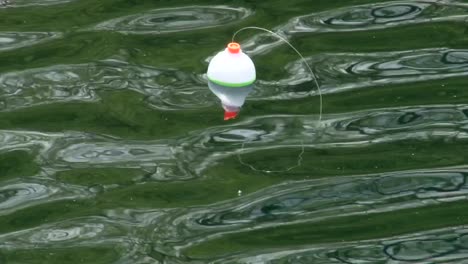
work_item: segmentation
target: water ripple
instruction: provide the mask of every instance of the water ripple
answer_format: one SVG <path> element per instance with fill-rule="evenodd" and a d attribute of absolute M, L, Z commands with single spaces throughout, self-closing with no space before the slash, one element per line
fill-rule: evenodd
<path fill-rule="evenodd" d="M 16 249 L 65 248 L 71 246 L 81 246 L 86 245 L 90 246 L 108 244 L 117 244 L 123 241 L 128 232 L 128 228 L 102 217 L 88 217 L 84 218 L 68 219 L 62 222 L 48 223 L 35 228 L 8 233 L 0 235 L 0 248 L 14 247 Z"/>
<path fill-rule="evenodd" d="M 365 212 L 394 210 L 396 206 L 402 208 L 406 207 L 405 203 L 412 207 L 430 204 L 431 199 L 438 198 L 437 193 L 443 193 L 448 196 L 468 195 L 468 190 L 465 179 L 466 172 L 439 172 L 435 171 L 427 172 L 420 172 L 392 173 L 382 175 L 377 177 L 367 178 L 360 176 L 353 180 L 352 179 L 331 181 L 316 181 L 282 185 L 274 188 L 277 194 L 263 195 L 257 192 L 258 198 L 249 197 L 249 202 L 238 204 L 234 207 L 226 208 L 221 212 L 215 214 L 211 213 L 203 217 L 195 217 L 194 221 L 200 225 L 211 229 L 215 226 L 236 226 L 237 231 L 242 226 L 253 224 L 258 228 L 264 222 L 269 224 L 290 223 L 294 220 L 303 219 L 319 219 L 330 216 L 335 217 L 339 214 L 348 215 L 358 212 Z M 423 199 L 419 194 L 425 194 Z"/>
<path fill-rule="evenodd" d="M 274 31 L 287 40 L 297 34 L 306 33 L 337 32 L 366 31 L 390 28 L 404 25 L 413 24 L 430 23 L 448 21 L 465 21 L 468 16 L 467 14 L 468 6 L 464 3 L 453 1 L 427 0 L 421 1 L 392 1 L 373 4 L 350 6 L 294 17 L 287 22 L 276 27 Z M 243 50 L 251 55 L 264 54 L 285 43 L 269 34 L 261 33 L 255 35 L 242 43 Z"/>
<path fill-rule="evenodd" d="M 71 163 L 104 164 L 111 163 L 123 163 L 133 161 L 143 162 L 148 161 L 154 161 L 158 160 L 162 161 L 166 161 L 174 159 L 171 148 L 165 145 L 138 145 L 103 143 L 79 143 L 60 150 L 57 154 L 63 161 Z"/>
<path fill-rule="evenodd" d="M 466 149 L 468 142 L 468 104 L 452 98 L 452 92 L 463 86 L 462 77 L 468 73 L 468 50 L 450 40 L 436 47 L 413 50 L 403 46 L 397 51 L 358 53 L 319 53 L 306 58 L 317 74 L 324 93 L 329 93 L 334 115 L 326 112 L 319 124 L 315 114 L 290 114 L 286 102 L 273 102 L 317 95 L 311 76 L 300 60 L 280 66 L 280 74 L 270 73 L 272 80 L 259 79 L 250 100 L 271 100 L 249 108 L 255 115 L 215 126 L 196 124 L 200 129 L 190 131 L 191 124 L 177 123 L 163 118 L 212 110 L 186 111 L 212 106 L 217 102 L 206 86 L 206 76 L 175 68 L 128 63 L 136 58 L 122 52 L 104 60 L 70 64 L 57 64 L 51 59 L 38 68 L 19 69 L 0 73 L 0 110 L 3 115 L 20 120 L 4 120 L 0 132 L 0 165 L 7 170 L 0 184 L 0 262 L 34 262 L 53 263 L 67 261 L 111 263 L 328 263 L 460 263 L 468 258 L 468 230 L 461 218 L 468 198 L 468 169 Z M 372 31 L 407 25 L 428 24 L 420 27 L 431 35 L 439 22 L 468 21 L 468 4 L 449 0 L 410 0 L 354 5 L 330 9 L 316 13 L 291 7 L 284 13 L 275 4 L 262 11 L 263 4 L 254 5 L 262 20 L 270 16 L 270 22 L 284 21 L 274 29 L 286 39 L 311 34 L 333 32 L 337 35 L 355 31 Z M 132 0 L 108 10 L 108 4 L 98 5 L 79 2 L 82 12 L 118 12 L 122 15 L 103 22 L 88 21 L 85 13 L 76 18 L 88 27 L 77 33 L 112 31 L 127 34 L 159 34 L 183 32 L 233 25 L 249 21 L 254 10 L 224 6 L 191 6 L 142 10 L 135 14 L 122 11 L 134 4 Z M 83 104 L 91 107 L 73 123 L 73 129 L 96 129 L 85 124 L 88 116 L 100 120 L 102 112 L 109 108 L 112 116 L 120 114 L 133 125 L 121 126 L 135 136 L 129 139 L 107 135 L 70 131 L 52 133 L 21 130 L 22 117 L 37 108 L 49 110 L 71 101 L 92 103 L 73 105 L 72 110 Z M 61 32 L 0 32 L 0 51 L 8 51 L 63 37 Z M 253 55 L 268 52 L 283 43 L 270 36 L 258 34 L 243 44 L 243 49 Z M 394 102 L 379 105 L 379 95 L 404 89 L 409 82 L 407 95 L 421 95 L 422 100 L 410 98 L 408 107 Z M 278 226 L 278 234 L 306 226 L 311 230 L 295 230 L 279 241 L 258 240 L 260 245 L 249 245 L 249 236 Z M 0 0 L 0 8 L 67 3 L 75 0 Z M 146 140 L 138 138 L 158 132 L 158 120 L 166 121 L 179 136 Z M 153 122 L 149 116 L 141 119 L 139 109 L 130 109 L 119 96 L 129 94 L 130 103 L 146 104 L 144 113 L 162 114 Z M 370 98 L 378 100 L 361 108 L 347 108 L 348 103 L 359 103 Z M 262 69 L 268 71 L 288 56 L 284 54 Z M 348 98 L 340 97 L 341 93 L 366 87 Z M 270 171 L 300 164 L 284 174 Z M 452 35 L 463 36 L 463 30 L 457 22 Z M 23 17 L 14 15 L 6 23 L 21 23 Z M 39 121 L 31 126 L 47 130 L 50 126 Z M 204 246 L 219 242 L 220 251 Z M 332 223 L 349 230 L 343 233 L 333 228 Z M 435 105 L 448 99 L 460 104 Z M 316 99 L 300 100 L 305 108 Z M 87 60 L 82 57 L 66 58 L 70 62 Z M 207 259 L 190 259 L 198 254 L 206 254 Z M 67 124 L 59 124 L 57 129 L 68 130 Z M 428 81 L 443 79 L 433 86 Z M 299 104 L 293 112 L 303 111 Z M 212 256 L 225 254 L 220 260 Z M 302 48 L 307 49 L 307 43 L 301 42 Z M 78 32 L 68 32 L 68 38 Z"/>
<path fill-rule="evenodd" d="M 1 145 L 0 150 L 5 151 L 17 149 L 26 149 L 35 150 L 38 148 L 42 151 L 47 151 L 53 144 L 54 140 L 63 136 L 65 134 L 57 133 L 45 133 L 29 131 L 0 130 L 0 141 Z"/>
<path fill-rule="evenodd" d="M 88 84 L 85 78 L 88 77 L 88 69 L 87 65 L 54 65 L 56 66 L 35 69 L 31 69 L 23 71 L 5 73 L 0 75 L 0 85 L 1 89 L 0 96 L 2 102 L 3 110 L 10 110 L 42 104 L 75 100 L 90 101 L 95 100 L 96 96 L 92 90 L 88 88 Z"/>
<path fill-rule="evenodd" d="M 101 166 L 135 167 L 158 163 L 166 164 L 169 169 L 158 173 L 163 177 L 170 178 L 170 169 L 181 167 L 193 172 L 202 166 L 208 169 L 220 161 L 241 151 L 241 142 L 246 142 L 246 151 L 253 152 L 274 148 L 299 146 L 305 135 L 312 135 L 305 143 L 308 148 L 322 147 L 329 150 L 342 146 L 349 148 L 361 146 L 364 141 L 368 144 L 377 144 L 383 141 L 394 142 L 410 138 L 427 139 L 424 133 L 440 134 L 445 138 L 444 133 L 455 134 L 466 139 L 465 127 L 468 119 L 466 112 L 467 106 L 461 105 L 456 107 L 441 106 L 425 107 L 405 107 L 324 116 L 324 136 L 316 135 L 315 116 L 276 116 L 256 117 L 244 122 L 191 132 L 186 136 L 170 141 L 128 141 L 80 133 L 58 134 L 46 134 L 16 131 L 4 131 L 4 140 L 10 149 L 20 145 L 24 148 L 34 148 L 38 145 L 44 146 L 41 151 L 41 161 L 44 170 L 48 167 L 84 167 L 89 168 Z M 195 243 L 231 232 L 304 221 L 320 221 L 331 217 L 384 212 L 450 202 L 454 199 L 466 199 L 468 192 L 466 185 L 467 172 L 464 168 L 420 170 L 331 178 L 310 181 L 288 182 L 260 190 L 255 193 L 204 207 L 172 209 L 166 213 L 156 210 L 134 212 L 109 210 L 107 216 L 137 228 L 154 228 L 155 232 L 148 239 L 154 242 L 154 250 L 166 254 L 175 255 L 188 244 Z M 48 239 L 67 240 L 74 241 L 77 230 L 70 227 L 56 229 Z M 28 199 L 8 207 L 18 209 L 18 205 L 32 206 L 31 192 L 21 191 Z M 70 188 L 71 196 L 93 197 L 84 189 L 71 190 L 72 186 L 59 188 Z M 10 197 L 11 191 L 6 190 L 3 197 Z M 55 199 L 68 198 L 62 194 Z M 203 170 L 198 172 L 198 176 L 203 176 Z M 397 249 L 392 249 L 391 254 L 396 254 Z M 52 200 L 46 197 L 40 201 Z M 35 235 L 40 239 L 46 239 L 39 235 Z"/>
<path fill-rule="evenodd" d="M 455 128 L 459 128 L 460 132 L 464 130 L 463 126 L 465 123 L 467 118 L 464 112 L 464 108 L 436 108 L 429 107 L 425 108 L 411 108 L 401 109 L 401 111 L 390 111 L 384 110 L 372 113 L 365 116 L 361 116 L 355 120 L 350 119 L 336 122 L 335 127 L 340 131 L 355 131 L 361 134 L 372 135 L 379 135 L 392 132 L 395 133 L 407 130 L 418 131 L 430 131 L 429 127 L 436 128 L 436 127 Z"/>
<path fill-rule="evenodd" d="M 468 256 L 468 251 L 464 244 L 468 231 L 465 227 L 459 226 L 457 227 L 437 230 L 433 230 L 397 237 L 387 238 L 376 240 L 360 241 L 360 242 L 324 244 L 294 249 L 277 250 L 274 252 L 262 253 L 253 255 L 245 254 L 234 255 L 223 259 L 216 260 L 210 263 L 320 263 L 342 264 L 345 263 L 411 263 L 415 262 L 420 263 L 462 263 Z"/>
<path fill-rule="evenodd" d="M 76 100 L 83 101 L 95 101 L 99 99 L 96 91 L 109 91 L 124 89 L 133 90 L 145 95 L 147 103 L 153 107 L 165 110 L 179 110 L 205 107 L 214 103 L 209 99 L 210 93 L 203 80 L 192 74 L 188 74 L 174 69 L 160 69 L 148 66 L 133 65 L 125 62 L 113 60 L 106 60 L 95 63 L 68 65 L 56 65 L 48 67 L 31 69 L 0 74 L 0 109 L 6 111 L 43 104 Z"/>
<path fill-rule="evenodd" d="M 88 198 L 95 195 L 83 187 L 58 183 L 47 178 L 48 174 L 42 173 L 40 175 L 36 175 L 37 179 L 26 180 L 18 179 L 12 182 L 4 182 L 0 190 L 0 215 L 7 215 L 11 213 L 25 208 L 60 200 L 68 200 L 73 199 Z"/>
<path fill-rule="evenodd" d="M 60 226 L 56 224 L 54 225 L 53 229 L 49 229 L 43 228 L 36 233 L 32 235 L 29 239 L 32 243 L 50 243 L 67 241 L 77 239 L 89 239 L 97 236 L 102 232 L 104 228 L 104 224 L 100 223 L 96 223 L 94 224 L 85 224 L 79 228 L 78 226 L 64 227 L 60 228 Z"/>
<path fill-rule="evenodd" d="M 76 0 L 1 0 L 0 3 L 0 9 L 3 8 L 26 7 L 31 6 L 43 6 L 61 4 L 71 2 Z"/>
<path fill-rule="evenodd" d="M 449 202 L 448 197 L 461 197 L 465 200 L 468 195 L 468 187 L 466 183 L 467 169 L 442 170 L 401 172 L 341 178 L 326 179 L 286 183 L 263 189 L 251 195 L 205 207 L 191 209 L 179 214 L 174 213 L 158 218 L 158 231 L 153 237 L 159 250 L 170 252 L 231 233 L 247 231 L 274 226 L 287 225 L 295 223 L 318 221 L 344 216 L 369 214 L 386 212 L 409 208 L 416 208 L 434 204 Z"/>
<path fill-rule="evenodd" d="M 42 104 L 74 100 L 87 101 L 95 101 L 99 99 L 96 92 L 126 89 L 136 91 L 144 95 L 147 104 L 160 110 L 174 110 L 197 109 L 209 106 L 215 103 L 206 85 L 204 77 L 174 69 L 161 69 L 143 65 L 135 65 L 116 60 L 106 60 L 95 63 L 68 65 L 59 65 L 0 74 L 0 109 L 7 111 Z M 439 48 L 407 51 L 366 53 L 362 54 L 353 53 L 323 54 L 307 58 L 320 78 L 322 93 L 335 93 L 358 88 L 423 81 L 465 76 L 468 71 L 468 50 Z M 258 80 L 256 90 L 249 98 L 253 100 L 282 100 L 306 97 L 317 93 L 316 87 L 311 83 L 312 77 L 301 61 L 295 61 L 285 66 L 289 76 L 275 81 Z"/>
<path fill-rule="evenodd" d="M 453 77 L 466 76 L 468 71 L 468 50 L 440 48 L 437 49 L 428 49 L 404 51 L 368 53 L 342 53 L 322 54 L 307 58 L 308 63 L 313 66 L 314 71 L 320 78 L 322 93 L 336 93 L 359 88 L 442 79 Z M 271 100 L 300 98 L 317 94 L 317 89 L 312 83 L 313 78 L 303 62 L 299 60 L 284 66 L 289 74 L 286 78 L 273 81 L 259 81 L 258 87 L 252 97 L 255 100 Z M 303 83 L 309 83 L 308 87 L 303 87 Z"/>
<path fill-rule="evenodd" d="M 443 239 L 426 239 L 420 240 L 407 241 L 396 243 L 392 245 L 387 246 L 385 250 L 387 254 L 397 260 L 404 261 L 419 261 L 423 260 L 432 259 L 440 256 L 444 256 L 457 251 L 457 246 L 451 241 L 447 241 Z"/>
<path fill-rule="evenodd" d="M 22 204 L 31 203 L 31 201 L 36 200 L 45 199 L 58 192 L 60 190 L 57 188 L 49 187 L 44 185 L 32 183 L 21 183 L 19 184 L 3 185 L 0 189 L 0 211 L 7 209 L 18 207 Z"/>
<path fill-rule="evenodd" d="M 331 92 L 376 85 L 389 84 L 394 84 L 441 79 L 459 76 L 465 76 L 468 68 L 468 50 L 463 50 L 440 48 L 442 49 L 429 49 L 398 52 L 383 52 L 364 54 L 329 54 L 317 57 L 311 62 L 315 65 L 335 65 L 330 67 L 317 67 L 316 70 L 323 80 L 326 92 Z M 300 67 L 297 62 L 292 68 Z M 342 80 L 341 83 L 337 83 L 338 78 Z M 334 86 L 339 86 L 336 88 L 331 88 Z"/>
<path fill-rule="evenodd" d="M 468 122 L 467 112 L 468 106 L 461 105 L 456 107 L 441 106 L 388 108 L 378 111 L 374 110 L 325 116 L 322 123 L 323 129 L 317 129 L 316 116 L 258 116 L 235 124 L 188 132 L 186 136 L 171 140 L 138 140 L 130 141 L 77 132 L 57 133 L 42 133 L 26 131 L 0 131 L 0 141 L 4 150 L 27 149 L 35 153 L 39 151 L 39 161 L 43 166 L 56 168 L 71 167 L 107 167 L 111 166 L 126 167 L 159 167 L 154 177 L 161 177 L 169 175 L 173 177 L 199 177 L 208 169 L 229 158 L 274 149 L 297 148 L 299 153 L 300 148 L 313 149 L 369 146 L 387 142 L 397 142 L 410 139 L 415 139 L 425 141 L 433 139 L 450 137 L 454 141 L 468 138 L 467 126 Z M 297 156 L 290 156 L 290 165 L 297 164 Z"/>
<path fill-rule="evenodd" d="M 301 32 L 335 32 L 356 31 L 380 29 L 409 24 L 414 24 L 444 21 L 464 21 L 468 16 L 466 13 L 468 8 L 465 4 L 451 1 L 425 0 L 423 1 L 394 1 L 365 5 L 346 7 L 309 15 L 302 16 L 295 18 L 285 27 L 285 31 L 290 34 Z"/>
<path fill-rule="evenodd" d="M 97 25 L 92 29 L 97 30 L 109 30 L 116 31 L 127 34 L 158 34 L 208 28 L 220 26 L 239 21 L 244 19 L 253 13 L 246 8 L 236 8 L 225 6 L 187 6 L 174 8 L 156 9 L 137 14 L 127 16 L 110 20 Z"/>
<path fill-rule="evenodd" d="M 317 121 L 315 116 L 276 116 L 256 117 L 225 127 L 218 127 L 195 132 L 189 137 L 181 141 L 185 142 L 182 147 L 184 159 L 190 164 L 197 164 L 196 169 L 197 174 L 202 174 L 207 169 L 239 155 L 245 155 L 261 151 L 297 148 L 299 154 L 301 147 L 326 149 L 343 147 L 350 148 L 358 148 L 386 142 L 397 142 L 411 139 L 424 141 L 438 139 L 462 140 L 468 136 L 465 127 L 468 121 L 465 106 L 453 107 L 435 107 L 393 108 L 378 110 L 374 109 L 351 114 L 339 114 L 331 116 L 325 116 L 322 122 L 322 128 L 317 129 Z M 296 164 L 298 156 L 281 157 L 283 161 L 290 160 L 289 166 Z M 274 166 L 274 162 L 266 163 Z"/>
<path fill-rule="evenodd" d="M 63 33 L 53 32 L 0 32 L 0 51 L 5 51 L 25 47 L 37 44 L 54 39 L 61 37 Z M 1 4 L 0 7 L 1 9 Z"/>

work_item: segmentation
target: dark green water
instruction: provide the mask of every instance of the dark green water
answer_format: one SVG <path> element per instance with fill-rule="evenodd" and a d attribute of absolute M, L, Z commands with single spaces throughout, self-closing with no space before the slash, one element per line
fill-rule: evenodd
<path fill-rule="evenodd" d="M 468 102 L 468 1 L 289 0 L 251 1 L 47 0 L 0 0 L 0 263 L 420 263 L 468 263 Z M 269 28 L 291 41 L 303 54 L 316 73 L 324 95 L 324 119 L 318 123 L 318 98 L 313 79 L 297 56 L 287 45 L 260 31 L 242 31 L 237 39 L 256 64 L 258 81 L 238 119 L 225 123 L 220 105 L 208 89 L 205 74 L 209 59 L 229 42 L 233 33 L 246 25 Z"/>

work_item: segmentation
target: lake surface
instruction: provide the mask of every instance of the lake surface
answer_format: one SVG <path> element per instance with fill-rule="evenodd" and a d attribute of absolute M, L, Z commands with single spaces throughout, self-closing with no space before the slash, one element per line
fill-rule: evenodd
<path fill-rule="evenodd" d="M 468 1 L 283 0 L 239 1 L 139 0 L 0 0 L 0 263 L 328 263 L 468 263 Z M 225 122 L 218 99 L 209 91 L 205 74 L 210 58 L 225 47 L 234 32 L 245 26 L 267 27 L 290 41 L 302 54 L 314 70 L 323 92 L 323 118 L 319 121 L 319 99 L 313 77 L 292 49 L 268 33 L 252 30 L 241 31 L 236 38 L 256 64 L 258 81 L 237 119 Z"/>

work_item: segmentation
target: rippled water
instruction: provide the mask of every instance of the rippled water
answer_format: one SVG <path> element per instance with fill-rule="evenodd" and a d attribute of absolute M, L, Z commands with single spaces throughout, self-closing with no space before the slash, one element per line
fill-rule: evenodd
<path fill-rule="evenodd" d="M 456 263 L 468 263 L 468 151 L 468 91 L 468 1 L 391 1 L 298 1 L 228 1 L 221 4 L 208 1 L 176 1 L 0 0 L 0 237 L 0 263 Z M 324 117 L 318 122 L 319 100 L 313 77 L 292 50 L 279 40 L 261 31 L 243 31 L 237 38 L 257 65 L 258 82 L 237 120 L 225 122 L 217 98 L 208 90 L 205 73 L 209 60 L 230 41 L 232 34 L 243 26 L 259 26 L 271 29 L 297 46 L 316 73 L 324 96 Z"/>

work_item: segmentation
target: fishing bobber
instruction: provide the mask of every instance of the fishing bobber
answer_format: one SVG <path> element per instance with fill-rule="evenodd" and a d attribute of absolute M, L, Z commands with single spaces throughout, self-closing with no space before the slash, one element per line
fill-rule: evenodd
<path fill-rule="evenodd" d="M 210 62 L 207 71 L 208 84 L 209 88 L 220 100 L 225 111 L 224 120 L 228 120 L 236 117 L 245 101 L 245 100 L 249 93 L 253 90 L 256 77 L 255 67 L 251 59 L 244 53 L 242 51 L 239 44 L 231 41 L 224 50 L 215 55 Z"/>

